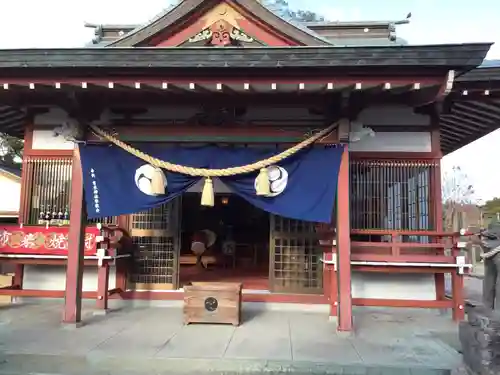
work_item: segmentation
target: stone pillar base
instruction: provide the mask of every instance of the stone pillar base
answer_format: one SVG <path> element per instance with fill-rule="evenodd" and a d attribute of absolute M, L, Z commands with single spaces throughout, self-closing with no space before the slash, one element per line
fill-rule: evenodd
<path fill-rule="evenodd" d="M 462 347 L 462 351 L 464 362 L 469 369 L 474 373 L 485 375 L 489 375 L 500 374 L 500 311 L 493 311 L 482 306 L 476 306 L 466 305 L 467 320 L 459 324 L 459 336 Z"/>

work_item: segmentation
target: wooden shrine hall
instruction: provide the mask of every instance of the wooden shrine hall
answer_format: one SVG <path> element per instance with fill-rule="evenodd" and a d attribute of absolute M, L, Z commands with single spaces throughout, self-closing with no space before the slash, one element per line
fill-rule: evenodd
<path fill-rule="evenodd" d="M 342 331 L 353 329 L 352 306 L 383 306 L 452 309 L 455 321 L 464 317 L 463 277 L 471 267 L 458 242 L 459 234 L 443 232 L 440 158 L 497 129 L 500 118 L 500 63 L 483 63 L 492 43 L 429 45 L 412 45 L 395 35 L 401 21 L 300 23 L 256 0 L 181 0 L 144 25 L 86 25 L 96 28 L 96 39 L 83 48 L 0 50 L 0 131 L 25 139 L 19 224 L 4 226 L 0 238 L 0 262 L 15 265 L 14 285 L 0 289 L 0 294 L 21 297 L 64 297 L 64 323 L 80 323 L 82 298 L 97 299 L 98 308 L 107 310 L 108 298 L 166 300 L 182 300 L 184 286 L 193 281 L 227 281 L 243 283 L 243 302 L 321 304 Z M 262 166 L 263 171 L 244 193 L 227 175 L 181 184 L 166 167 L 174 160 L 155 156 L 163 161 L 161 169 L 151 160 L 127 179 L 127 167 L 154 150 L 174 155 L 212 155 L 220 163 L 229 163 L 212 152 L 241 155 L 292 153 L 295 144 L 314 153 L 339 153 L 338 168 L 323 168 L 321 157 L 308 171 L 312 177 L 300 183 L 284 163 L 297 162 L 297 157 Z M 317 209 L 330 210 L 331 222 L 308 220 L 299 212 L 308 195 L 291 205 L 271 206 L 295 188 L 319 194 L 315 179 L 333 188 L 332 196 L 324 195 Z M 130 162 L 113 165 L 103 172 L 88 162 L 89 151 L 114 152 Z M 452 298 L 445 295 L 445 277 L 451 274 Z M 205 162 L 201 156 L 182 165 L 192 167 Z M 204 250 L 196 253 L 200 234 L 204 235 Z M 101 158 L 104 167 L 114 160 Z M 260 193 L 257 181 L 267 184 Z"/>

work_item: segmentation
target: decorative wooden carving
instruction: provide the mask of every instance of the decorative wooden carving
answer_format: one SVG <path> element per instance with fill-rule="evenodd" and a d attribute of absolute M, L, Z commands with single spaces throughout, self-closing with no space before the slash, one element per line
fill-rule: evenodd
<path fill-rule="evenodd" d="M 234 28 L 231 30 L 230 37 L 234 40 L 251 43 L 255 40 L 241 30 L 236 28 Z"/>
<path fill-rule="evenodd" d="M 231 43 L 230 33 L 232 29 L 232 25 L 230 25 L 227 21 L 223 20 L 219 20 L 210 26 L 212 33 L 212 37 L 211 44 L 217 46 L 223 46 L 230 45 Z"/>
<path fill-rule="evenodd" d="M 220 19 L 188 40 L 191 43 L 207 40 L 208 44 L 215 46 L 224 46 L 233 45 L 237 42 L 245 42 L 250 43 L 254 41 L 254 39 L 241 30 L 235 27 L 225 20 L 224 19 Z"/>
<path fill-rule="evenodd" d="M 212 39 L 212 31 L 208 28 L 203 30 L 194 36 L 190 38 L 189 38 L 188 42 L 193 43 L 200 41 Z"/>

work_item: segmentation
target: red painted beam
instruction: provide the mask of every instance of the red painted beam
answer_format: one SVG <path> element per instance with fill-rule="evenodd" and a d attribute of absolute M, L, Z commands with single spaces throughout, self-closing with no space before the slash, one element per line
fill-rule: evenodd
<path fill-rule="evenodd" d="M 351 230 L 351 234 L 370 235 L 388 235 L 411 236 L 419 236 L 442 237 L 453 237 L 460 236 L 460 234 L 456 232 L 446 232 L 442 231 L 442 227 L 438 230 L 432 230 L 426 231 L 422 230 L 418 231 L 403 230 L 399 230 L 365 229 L 355 229 Z"/>
<path fill-rule="evenodd" d="M 442 263 L 455 264 L 455 258 L 451 256 L 437 255 L 431 255 L 433 254 L 426 255 L 422 254 L 408 255 L 402 255 L 396 256 L 381 254 L 370 254 L 365 253 L 361 254 L 351 254 L 351 260 L 356 261 L 386 262 L 403 262 L 410 263 L 414 262 L 427 263 Z"/>
<path fill-rule="evenodd" d="M 351 245 L 353 247 L 361 247 L 368 248 L 366 247 L 379 248 L 391 248 L 395 246 L 399 248 L 419 248 L 438 249 L 442 250 L 446 248 L 445 244 L 437 243 L 415 243 L 393 242 L 371 242 L 353 241 Z"/>
<path fill-rule="evenodd" d="M 456 272 L 456 268 L 444 267 L 420 267 L 382 266 L 353 265 L 352 267 L 354 271 L 359 272 L 370 272 L 374 273 L 395 274 L 403 274 L 401 273 L 410 274 L 442 274 Z"/>
<path fill-rule="evenodd" d="M 105 77 L 91 78 L 87 77 L 65 78 L 60 76 L 48 77 L 38 77 L 16 78 L 5 80 L 5 83 L 13 85 L 25 85 L 34 84 L 36 89 L 36 85 L 47 85 L 51 86 L 55 83 L 74 85 L 81 85 L 82 82 L 102 86 L 108 86 L 109 82 L 120 85 L 134 85 L 135 83 L 152 84 L 160 85 L 164 82 L 174 85 L 187 85 L 191 83 L 199 84 L 203 85 L 208 84 L 216 85 L 217 83 L 228 84 L 241 84 L 245 83 L 254 84 L 297 84 L 301 83 L 308 84 L 323 84 L 332 83 L 335 85 L 352 85 L 358 83 L 371 86 L 385 83 L 389 81 L 394 85 L 407 85 L 418 82 L 422 85 L 437 85 L 441 83 L 442 77 L 414 77 L 410 76 L 400 77 L 383 76 L 379 77 L 353 76 L 346 77 L 339 75 L 323 75 L 316 77 L 311 77 L 310 75 L 298 76 L 294 75 L 293 77 L 276 75 L 271 78 L 255 76 L 249 79 L 247 76 L 233 78 L 226 75 L 221 76 L 199 77 L 194 76 L 189 78 L 169 77 L 162 76 L 156 77 L 146 77 L 142 76 L 136 77 L 126 76 L 128 77 L 106 75 Z M 135 90 L 135 88 L 131 87 L 131 90 Z"/>
<path fill-rule="evenodd" d="M 25 289 L 18 289 L 8 288 L 6 289 L 0 289 L 0 295 L 4 295 L 18 297 L 27 297 L 50 298 L 62 298 L 66 295 L 64 290 L 47 290 Z M 86 299 L 95 299 L 97 296 L 97 292 L 89 291 L 85 291 L 87 292 L 83 292 L 82 297 Z"/>
<path fill-rule="evenodd" d="M 353 298 L 353 305 L 358 306 L 383 307 L 393 307 L 416 308 L 434 308 L 441 309 L 448 308 L 452 307 L 453 302 L 450 300 L 411 300 L 389 299 L 380 299 L 358 298 Z"/>

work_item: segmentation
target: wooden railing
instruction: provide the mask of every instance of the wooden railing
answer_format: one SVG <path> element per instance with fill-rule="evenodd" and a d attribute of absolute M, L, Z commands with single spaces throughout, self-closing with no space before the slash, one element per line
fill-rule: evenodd
<path fill-rule="evenodd" d="M 430 300 L 353 298 L 353 304 L 363 306 L 417 307 L 434 308 L 451 308 L 453 319 L 458 322 L 464 319 L 464 274 L 470 270 L 470 264 L 466 264 L 466 258 L 461 254 L 459 242 L 461 234 L 457 233 L 431 231 L 383 230 L 351 230 L 351 266 L 354 271 L 360 272 L 399 273 L 419 273 L 434 274 L 436 282 L 436 300 Z M 335 290 L 336 286 L 335 282 L 337 275 L 337 253 L 334 230 L 326 225 L 320 225 L 315 228 L 324 250 L 323 262 L 327 270 L 326 274 L 331 286 L 329 290 Z M 444 279 L 446 273 L 451 274 L 451 299 L 446 298 Z M 330 300 L 337 301 L 338 295 L 332 294 Z M 364 242 L 360 239 L 370 239 Z M 466 232 L 465 236 L 471 235 Z"/>
<path fill-rule="evenodd" d="M 458 242 L 461 233 L 429 231 L 382 230 L 351 230 L 352 237 L 366 236 L 379 239 L 379 241 L 351 241 L 351 259 L 355 261 L 415 262 L 452 263 L 456 263 L 456 256 L 459 255 Z M 403 240 L 404 237 L 411 237 L 423 239 L 427 241 Z M 449 255 L 444 254 L 447 249 L 451 250 Z"/>

